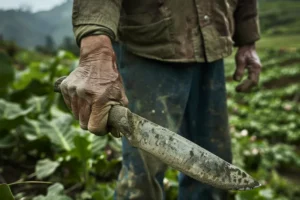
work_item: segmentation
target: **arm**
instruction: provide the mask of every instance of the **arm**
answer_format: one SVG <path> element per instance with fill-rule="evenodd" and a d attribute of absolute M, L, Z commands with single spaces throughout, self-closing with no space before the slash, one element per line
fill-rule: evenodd
<path fill-rule="evenodd" d="M 73 25 L 78 44 L 80 44 L 80 56 L 79 65 L 61 84 L 60 88 L 66 104 L 72 112 L 74 116 L 80 123 L 81 128 L 98 135 L 104 135 L 109 131 L 107 126 L 108 114 L 113 105 L 121 105 L 126 106 L 128 102 L 120 75 L 117 68 L 116 59 L 110 39 L 115 37 L 119 16 L 121 0 L 75 0 L 73 8 Z M 117 137 L 119 133 L 112 133 Z"/>
<path fill-rule="evenodd" d="M 257 0 L 238 0 L 237 8 L 236 9 L 234 14 L 235 26 L 235 31 L 233 37 L 233 41 L 235 42 L 235 46 L 241 46 L 254 43 L 258 40 L 260 39 L 260 34 L 258 18 L 257 4 Z"/>
<path fill-rule="evenodd" d="M 72 18 L 73 28 L 77 43 L 79 45 L 82 38 L 91 35 L 106 35 L 112 39 L 115 39 L 117 34 L 116 35 L 120 16 L 120 12 L 122 0 L 74 0 Z"/>
<path fill-rule="evenodd" d="M 255 42 L 260 39 L 260 34 L 258 20 L 257 4 L 257 0 L 238 0 L 238 4 L 234 15 L 235 19 L 235 32 L 233 38 L 236 46 L 238 46 L 238 50 L 235 57 L 236 61 L 236 70 L 233 77 L 236 81 L 241 82 L 245 69 L 248 69 L 248 78 L 235 88 L 237 92 L 248 92 L 254 87 L 258 85 L 261 68 L 261 64 L 255 48 Z"/>

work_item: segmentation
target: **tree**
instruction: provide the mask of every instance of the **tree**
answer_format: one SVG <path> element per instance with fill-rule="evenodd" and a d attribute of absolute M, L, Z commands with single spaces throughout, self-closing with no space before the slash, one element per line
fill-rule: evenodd
<path fill-rule="evenodd" d="M 53 36 L 47 35 L 45 38 L 45 44 L 42 46 L 38 45 L 40 46 L 36 46 L 36 50 L 39 52 L 46 54 L 50 54 L 51 55 L 55 54 L 56 50 L 57 50 L 56 47 L 55 43 L 52 37 Z"/>
<path fill-rule="evenodd" d="M 62 49 L 72 52 L 73 54 L 78 56 L 80 51 L 79 50 L 79 49 L 75 41 L 72 37 L 67 36 L 65 37 L 64 37 L 63 41 L 60 47 Z"/>

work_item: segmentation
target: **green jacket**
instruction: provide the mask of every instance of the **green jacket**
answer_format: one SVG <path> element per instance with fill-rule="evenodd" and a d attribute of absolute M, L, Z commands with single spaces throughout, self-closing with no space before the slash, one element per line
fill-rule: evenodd
<path fill-rule="evenodd" d="M 201 62 L 206 61 L 211 62 L 229 56 L 232 52 L 233 45 L 238 46 L 253 43 L 259 39 L 259 32 L 257 8 L 257 0 L 74 0 L 73 11 L 73 25 L 76 38 L 79 45 L 82 37 L 89 35 L 105 34 L 124 43 L 130 51 L 138 55 L 149 58 L 167 61 L 180 62 Z"/>

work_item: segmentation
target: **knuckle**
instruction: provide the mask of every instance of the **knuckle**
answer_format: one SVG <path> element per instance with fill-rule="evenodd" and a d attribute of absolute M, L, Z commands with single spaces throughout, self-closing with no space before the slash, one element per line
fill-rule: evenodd
<path fill-rule="evenodd" d="M 244 58 L 240 55 L 236 55 L 235 58 L 236 62 L 239 63 L 243 63 L 244 62 Z"/>
<path fill-rule="evenodd" d="M 71 92 L 76 90 L 76 86 L 73 82 L 72 84 L 68 84 L 67 88 L 69 92 L 70 90 Z"/>
<path fill-rule="evenodd" d="M 67 80 L 66 79 L 62 81 L 60 85 L 60 88 L 63 90 L 67 88 L 68 86 Z"/>
<path fill-rule="evenodd" d="M 76 92 L 78 95 L 78 96 L 82 97 L 86 96 L 86 91 L 85 87 L 81 86 L 80 86 L 76 88 Z"/>

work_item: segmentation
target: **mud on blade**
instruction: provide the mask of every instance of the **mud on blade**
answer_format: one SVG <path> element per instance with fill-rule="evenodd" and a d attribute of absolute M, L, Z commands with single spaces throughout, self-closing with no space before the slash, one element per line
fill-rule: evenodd
<path fill-rule="evenodd" d="M 111 109 L 109 122 L 112 122 L 111 126 L 119 127 L 119 131 L 127 138 L 132 145 L 145 151 L 151 154 L 170 166 L 197 180 L 221 189 L 232 190 L 249 190 L 260 186 L 260 184 L 244 171 L 213 154 L 192 142 L 169 130 L 151 122 L 137 115 L 132 113 L 127 109 L 121 108 L 123 109 Z M 120 112 L 124 112 L 121 115 Z"/>

